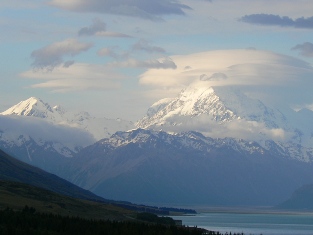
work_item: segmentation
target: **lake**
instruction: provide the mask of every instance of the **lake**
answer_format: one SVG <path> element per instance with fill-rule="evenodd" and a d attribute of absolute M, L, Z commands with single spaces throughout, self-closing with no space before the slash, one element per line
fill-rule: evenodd
<path fill-rule="evenodd" d="M 230 232 L 240 233 L 242 232 L 246 235 L 252 234 L 257 235 L 261 234 L 266 235 L 313 235 L 313 214 L 293 214 L 253 213 L 202 213 L 197 215 L 185 216 L 172 216 L 172 218 L 183 221 L 183 225 L 190 226 L 195 226 L 213 231 L 218 231 L 222 233 Z"/>

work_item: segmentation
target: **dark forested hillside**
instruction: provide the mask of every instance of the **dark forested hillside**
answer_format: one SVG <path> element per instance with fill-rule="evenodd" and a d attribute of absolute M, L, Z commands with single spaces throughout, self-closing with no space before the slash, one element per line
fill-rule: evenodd
<path fill-rule="evenodd" d="M 179 227 L 175 226 L 167 226 L 159 224 L 151 224 L 139 222 L 124 222 L 97 220 L 88 220 L 77 217 L 66 217 L 57 215 L 41 213 L 37 213 L 35 208 L 26 207 L 20 212 L 15 212 L 9 209 L 0 212 L 0 235 L 6 235 L 13 234 L 20 235 L 28 234 L 47 235 L 53 235 L 57 234 L 68 235 L 85 235 L 89 234 L 96 235 L 148 235 L 202 235 L 204 231 L 203 229 Z"/>
<path fill-rule="evenodd" d="M 76 198 L 91 200 L 101 201 L 105 201 L 104 199 L 65 180 L 55 175 L 46 172 L 38 168 L 31 166 L 16 159 L 12 157 L 0 149 L 0 180 L 5 180 L 19 182 L 24 183 L 42 188 L 58 193 Z"/>

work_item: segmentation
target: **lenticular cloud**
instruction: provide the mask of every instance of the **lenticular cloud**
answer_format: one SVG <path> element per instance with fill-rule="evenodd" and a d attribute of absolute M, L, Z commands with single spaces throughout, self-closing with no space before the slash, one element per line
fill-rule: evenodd
<path fill-rule="evenodd" d="M 240 86 L 244 92 L 254 92 L 260 99 L 268 97 L 273 101 L 283 101 L 295 104 L 313 103 L 313 96 L 307 91 L 307 87 L 313 87 L 313 69 L 307 62 L 293 57 L 275 53 L 269 51 L 249 50 L 221 50 L 217 51 L 210 51 L 187 55 L 170 56 L 177 67 L 175 70 L 153 69 L 148 70 L 140 76 L 140 84 L 151 87 L 157 91 L 160 88 L 174 91 L 175 93 L 168 95 L 174 97 L 178 92 L 197 80 L 206 80 L 212 86 Z M 291 98 L 290 92 L 294 93 Z"/>

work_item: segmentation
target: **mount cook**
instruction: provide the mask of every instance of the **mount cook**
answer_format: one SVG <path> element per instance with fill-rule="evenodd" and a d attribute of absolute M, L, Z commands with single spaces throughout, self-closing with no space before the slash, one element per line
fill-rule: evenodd
<path fill-rule="evenodd" d="M 24 148 L 24 160 L 59 175 L 80 186 L 106 198 L 144 203 L 226 205 L 273 205 L 286 200 L 294 189 L 313 182 L 313 150 L 312 145 L 313 127 L 312 122 L 313 112 L 309 110 L 296 111 L 289 109 L 281 110 L 267 106 L 262 101 L 250 98 L 235 87 L 210 87 L 206 81 L 198 81 L 185 89 L 175 98 L 163 99 L 152 105 L 145 116 L 134 125 L 130 122 L 120 120 L 96 119 L 84 112 L 78 113 L 67 112 L 60 106 L 53 107 L 36 98 L 31 98 L 16 105 L 2 113 L 1 118 L 26 118 L 36 122 L 44 121 L 53 127 L 80 132 L 86 139 L 85 144 L 69 144 L 65 147 L 64 142 L 45 141 L 32 136 L 32 132 L 11 135 L 7 129 L 1 126 L 0 147 L 20 157 Z M 30 160 L 30 155 L 36 155 L 37 161 Z M 41 164 L 46 160 L 48 154 L 50 164 Z"/>

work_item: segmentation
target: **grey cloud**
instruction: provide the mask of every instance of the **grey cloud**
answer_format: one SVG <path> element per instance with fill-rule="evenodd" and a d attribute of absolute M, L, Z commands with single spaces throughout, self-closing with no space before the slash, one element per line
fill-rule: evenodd
<path fill-rule="evenodd" d="M 140 40 L 136 43 L 133 45 L 133 50 L 144 51 L 150 53 L 164 53 L 166 52 L 163 48 L 155 46 L 151 46 L 149 42 L 145 40 L 141 39 L 143 40 Z"/>
<path fill-rule="evenodd" d="M 179 1 L 175 0 L 115 0 L 109 0 L 105 1 L 101 0 L 73 0 L 69 2 L 62 0 L 51 0 L 50 4 L 60 8 L 72 11 L 81 12 L 95 12 L 100 13 L 122 15 L 134 17 L 138 17 L 153 20 L 161 20 L 160 16 L 174 14 L 179 15 L 183 15 L 185 14 L 183 10 L 190 10 L 191 8 L 184 4 L 179 3 Z"/>
<path fill-rule="evenodd" d="M 79 30 L 78 32 L 78 36 L 95 36 L 112 37 L 131 37 L 131 36 L 124 34 L 115 32 L 111 32 L 107 31 L 105 22 L 101 21 L 100 19 L 96 18 L 95 20 L 94 18 L 92 25 L 88 27 L 84 27 Z"/>
<path fill-rule="evenodd" d="M 103 48 L 99 50 L 98 49 L 97 55 L 100 56 L 106 56 L 116 59 L 127 59 L 129 56 L 129 52 L 126 51 L 122 52 L 117 52 L 118 48 L 114 47 L 110 48 Z"/>
<path fill-rule="evenodd" d="M 245 49 L 248 50 L 254 51 L 257 50 L 255 47 L 249 47 Z"/>
<path fill-rule="evenodd" d="M 109 48 L 103 48 L 101 49 L 96 53 L 100 56 L 107 56 L 115 58 L 118 58 L 119 57 L 118 54 L 111 49 Z"/>
<path fill-rule="evenodd" d="M 158 69 L 176 69 L 177 67 L 177 66 L 172 60 L 167 58 L 167 59 L 162 60 L 164 61 L 154 60 L 146 61 L 139 63 L 139 67 L 151 68 Z"/>
<path fill-rule="evenodd" d="M 32 52 L 31 55 L 34 61 L 32 65 L 34 69 L 41 69 L 51 71 L 56 67 L 63 64 L 64 67 L 68 67 L 73 64 L 74 61 L 68 61 L 64 63 L 63 58 L 66 56 L 70 56 L 72 57 L 79 54 L 84 51 L 86 51 L 92 47 L 92 43 L 85 43 L 79 42 L 75 39 L 68 39 L 60 42 L 57 42 Z"/>
<path fill-rule="evenodd" d="M 217 81 L 226 80 L 228 78 L 226 74 L 222 73 L 215 73 L 213 74 L 209 77 L 205 74 L 200 75 L 200 80 L 203 81 Z"/>
<path fill-rule="evenodd" d="M 113 63 L 111 65 L 115 66 L 124 67 L 142 68 L 157 69 L 176 69 L 177 67 L 177 65 L 169 58 L 165 58 L 161 60 L 152 60 L 142 61 L 131 59 L 126 61 Z"/>
<path fill-rule="evenodd" d="M 108 31 L 104 32 L 99 32 L 94 35 L 98 36 L 107 37 L 111 37 L 126 38 L 131 38 L 132 36 L 126 34 L 115 32 L 111 32 Z"/>
<path fill-rule="evenodd" d="M 301 55 L 307 57 L 313 57 L 313 44 L 309 42 L 304 42 L 306 43 L 296 45 L 296 46 L 291 49 L 294 50 L 298 50 L 300 54 Z"/>
<path fill-rule="evenodd" d="M 287 27 L 302 28 L 313 29 L 313 17 L 304 18 L 304 17 L 299 18 L 295 19 L 295 20 L 287 16 L 282 16 L 270 14 L 253 14 L 249 15 L 246 15 L 240 18 L 239 21 L 246 22 L 246 23 L 262 25 L 275 26 Z"/>
<path fill-rule="evenodd" d="M 68 68 L 76 62 L 74 60 L 70 60 L 65 62 L 64 61 L 63 67 Z"/>
<path fill-rule="evenodd" d="M 106 32 L 106 24 L 102 21 L 100 19 L 96 19 L 94 20 L 92 25 L 88 27 L 84 27 L 79 30 L 78 35 L 81 36 L 90 36 L 94 35 L 99 32 Z"/>

